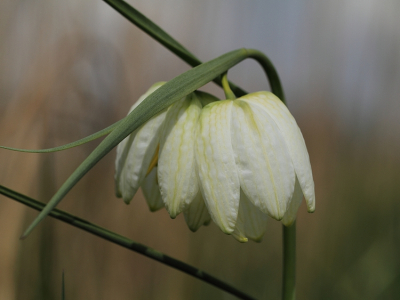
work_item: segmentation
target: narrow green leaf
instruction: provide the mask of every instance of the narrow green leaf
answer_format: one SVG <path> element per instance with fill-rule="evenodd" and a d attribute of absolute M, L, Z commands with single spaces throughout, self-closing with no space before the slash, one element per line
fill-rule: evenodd
<path fill-rule="evenodd" d="M 66 181 L 56 193 L 43 210 L 28 228 L 21 237 L 21 239 L 25 238 L 36 226 L 39 222 L 45 218 L 49 213 L 63 198 L 69 191 L 96 163 L 116 146 L 120 142 L 132 132 L 143 124 L 152 117 L 175 102 L 204 85 L 227 70 L 246 58 L 249 55 L 247 49 L 240 49 L 225 54 L 215 59 L 194 68 L 176 77 L 162 86 L 150 95 L 119 124 L 98 146 L 83 162 Z"/>
<path fill-rule="evenodd" d="M 139 28 L 149 35 L 183 60 L 193 67 L 200 65 L 202 62 L 188 50 L 173 38 L 161 28 L 149 19 L 134 8 L 124 1 L 120 0 L 103 0 Z M 233 92 L 239 97 L 248 93 L 241 88 L 230 82 L 230 86 Z M 221 79 L 220 75 L 212 80 L 220 86 L 222 86 Z"/>
<path fill-rule="evenodd" d="M 86 137 L 76 141 L 64 145 L 51 148 L 43 149 L 24 149 L 1 146 L 0 147 L 1 148 L 14 151 L 30 153 L 44 153 L 55 152 L 64 150 L 72 148 L 89 142 L 108 134 L 113 130 L 120 124 L 122 120 L 120 120 L 102 130 L 99 131 Z"/>
<path fill-rule="evenodd" d="M 175 54 L 181 58 L 186 62 L 193 67 L 203 63 L 191 53 L 183 46 L 157 25 L 141 13 L 127 3 L 123 1 L 119 0 L 103 0 L 108 4 L 120 13 L 135 25 L 160 43 Z"/>
<path fill-rule="evenodd" d="M 185 273 L 210 284 L 235 296 L 241 299 L 255 299 L 232 286 L 205 272 L 156 250 L 134 241 L 94 224 L 58 209 L 53 209 L 49 215 L 54 218 L 97 236 L 105 240 L 141 254 L 151 259 L 155 260 Z M 34 209 L 41 211 L 45 206 L 45 204 L 36 200 L 0 185 L 0 194 L 10 198 Z"/>

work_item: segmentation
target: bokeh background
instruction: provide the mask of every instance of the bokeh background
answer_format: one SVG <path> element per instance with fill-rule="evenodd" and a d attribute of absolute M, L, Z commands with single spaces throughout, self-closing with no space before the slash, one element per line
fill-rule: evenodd
<path fill-rule="evenodd" d="M 270 57 L 280 74 L 286 93 L 288 105 L 302 130 L 309 151 L 316 186 L 317 208 L 315 214 L 307 214 L 303 203 L 298 216 L 297 287 L 298 299 L 400 299 L 400 17 L 400 2 L 396 0 L 302 0 L 298 1 L 236 0 L 155 0 L 149 1 L 129 0 L 131 4 L 162 27 L 203 61 L 212 59 L 228 51 L 243 47 L 260 49 Z M 0 5 L 0 145 L 31 148 L 52 147 L 76 140 L 101 129 L 124 117 L 135 100 L 155 82 L 169 80 L 189 69 L 187 65 L 122 17 L 102 1 L 1 0 Z M 64 269 L 67 299 L 235 299 L 224 292 L 172 269 L 48 217 L 24 242 L 18 237 L 38 213 L 0 195 L 0 299 L 61 299 L 61 274 Z M 172 221 L 165 210 L 150 214 L 140 191 L 129 206 L 114 196 L 113 182 L 115 150 L 85 176 L 60 204 L 60 208 L 205 270 L 260 299 L 279 299 L 281 291 L 281 223 L 272 220 L 262 243 L 241 244 L 223 233 L 213 224 L 192 234 L 181 216 Z M 49 154 L 26 154 L 0 150 L 0 184 L 45 202 L 99 142 L 95 141 L 67 151 Z M 266 90 L 268 85 L 261 69 L 254 61 L 244 61 L 229 73 L 230 79 L 248 91 Z M 223 98 L 222 90 L 211 83 L 203 88 Z"/>

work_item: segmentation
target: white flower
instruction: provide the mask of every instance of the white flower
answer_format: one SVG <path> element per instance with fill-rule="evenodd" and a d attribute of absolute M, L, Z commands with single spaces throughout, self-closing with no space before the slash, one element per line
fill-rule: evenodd
<path fill-rule="evenodd" d="M 201 225 L 209 223 L 211 218 L 226 234 L 232 234 L 238 241 L 245 242 L 249 239 L 260 241 L 265 232 L 268 216 L 280 220 L 287 226 L 293 223 L 304 195 L 310 213 L 315 210 L 314 186 L 308 154 L 302 135 L 294 119 L 284 104 L 270 92 L 261 92 L 250 94 L 235 100 L 215 101 L 219 99 L 205 93 L 195 92 L 176 102 L 167 109 L 152 118 L 119 144 L 117 149 L 116 170 L 116 192 L 126 203 L 130 202 L 140 186 L 152 212 L 165 206 L 172 219 L 182 212 L 190 229 L 196 231 Z M 131 109 L 132 110 L 151 93 L 164 83 L 159 83 L 152 86 Z"/>
<path fill-rule="evenodd" d="M 315 208 L 314 186 L 309 158 L 302 135 L 294 119 L 286 107 L 276 96 L 269 92 L 257 92 L 232 100 L 214 102 L 203 108 L 198 124 L 196 140 L 196 158 L 201 190 L 211 217 L 223 232 L 234 235 L 239 241 L 245 241 L 249 238 L 259 240 L 264 233 L 267 215 L 281 221 L 287 226 L 293 223 L 304 194 L 309 212 L 313 212 Z"/>
<path fill-rule="evenodd" d="M 121 142 L 117 147 L 116 170 L 115 178 L 116 182 L 116 195 L 122 197 L 126 203 L 130 202 L 140 186 L 141 187 L 150 209 L 154 211 L 165 206 L 171 217 L 175 218 L 179 213 L 183 212 L 187 223 L 190 229 L 196 231 L 201 225 L 210 223 L 210 216 L 205 206 L 199 187 L 195 166 L 194 148 L 195 142 L 195 130 L 202 107 L 207 104 L 218 99 L 206 93 L 200 92 L 195 92 L 176 102 L 167 109 L 152 118 Z M 131 109 L 131 111 L 150 94 L 164 83 L 157 83 L 151 87 L 147 93 L 141 97 Z"/>

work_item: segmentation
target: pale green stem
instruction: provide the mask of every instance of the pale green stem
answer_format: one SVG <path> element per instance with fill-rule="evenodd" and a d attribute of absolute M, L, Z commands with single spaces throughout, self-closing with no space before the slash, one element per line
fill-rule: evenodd
<path fill-rule="evenodd" d="M 282 300 L 295 300 L 295 290 L 296 256 L 296 223 L 293 223 L 290 227 L 283 226 L 283 279 Z"/>
<path fill-rule="evenodd" d="M 227 72 L 225 72 L 222 77 L 222 86 L 227 100 L 228 99 L 233 100 L 237 98 L 231 89 L 227 78 Z"/>

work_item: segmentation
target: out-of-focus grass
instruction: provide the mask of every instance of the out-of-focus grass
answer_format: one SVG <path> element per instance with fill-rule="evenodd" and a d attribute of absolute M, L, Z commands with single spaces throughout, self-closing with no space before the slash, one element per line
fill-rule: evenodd
<path fill-rule="evenodd" d="M 395 112 L 393 88 L 376 100 L 382 103 L 368 129 L 352 126 L 343 127 L 343 118 L 334 108 L 341 94 L 331 92 L 338 85 L 315 72 L 318 84 L 309 83 L 306 94 L 302 88 L 284 86 L 290 91 L 289 107 L 296 106 L 295 115 L 303 132 L 309 151 L 315 178 L 318 210 L 312 215 L 306 213 L 304 205 L 300 208 L 298 223 L 298 299 L 398 299 L 400 294 L 400 220 L 400 154 L 397 124 L 388 127 L 387 116 Z M 28 148 L 43 148 L 67 143 L 103 128 L 124 116 L 132 103 L 155 81 L 170 79 L 188 68 L 117 15 L 112 23 L 120 27 L 119 33 L 122 37 L 106 40 L 94 26 L 108 28 L 91 13 L 91 5 L 101 10 L 94 1 L 79 9 L 76 3 L 64 4 L 72 12 L 85 12 L 82 16 L 67 12 L 57 5 L 48 6 L 48 1 L 42 0 L 29 3 L 19 2 L 0 2 L 0 48 L 0 144 Z M 19 241 L 20 234 L 37 213 L 0 195 L 0 299 L 58 299 L 61 291 L 61 272 L 65 270 L 66 299 L 234 299 L 212 287 L 164 266 L 50 219 L 41 224 L 26 241 Z M 110 153 L 70 192 L 61 204 L 61 208 L 203 269 L 259 298 L 278 299 L 281 286 L 281 224 L 272 220 L 262 243 L 239 244 L 233 238 L 226 236 L 213 224 L 193 234 L 187 228 L 181 215 L 172 221 L 165 210 L 150 214 L 140 192 L 128 207 L 113 195 L 114 154 Z M 81 147 L 53 154 L 26 154 L 0 150 L 0 181 L 4 185 L 43 201 L 47 200 L 95 146 L 97 141 Z M 397 78 L 394 62 L 390 70 L 391 78 Z M 190 45 L 198 51 L 202 43 L 196 42 Z M 216 87 L 208 86 L 208 90 L 222 94 Z M 386 77 L 381 80 L 385 86 L 390 83 Z"/>

